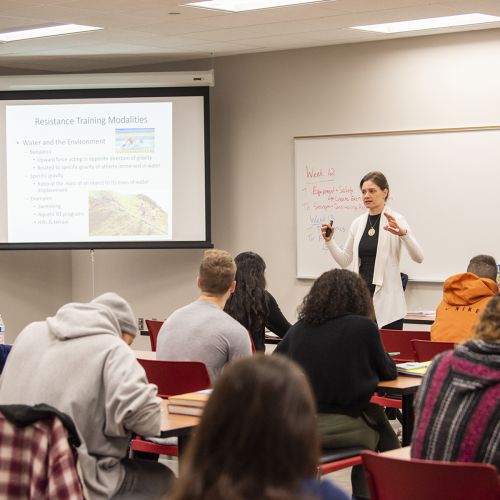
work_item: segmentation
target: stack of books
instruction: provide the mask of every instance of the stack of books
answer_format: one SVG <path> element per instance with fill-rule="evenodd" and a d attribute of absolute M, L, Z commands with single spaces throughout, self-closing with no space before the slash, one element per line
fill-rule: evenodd
<path fill-rule="evenodd" d="M 422 377 L 424 376 L 428 368 L 432 361 L 426 361 L 424 362 L 412 362 L 400 363 L 396 365 L 398 373 L 402 375 Z"/>
<path fill-rule="evenodd" d="M 172 396 L 168 397 L 168 407 L 169 413 L 174 414 L 201 416 L 206 403 L 213 389 L 207 389 L 199 391 Z"/>

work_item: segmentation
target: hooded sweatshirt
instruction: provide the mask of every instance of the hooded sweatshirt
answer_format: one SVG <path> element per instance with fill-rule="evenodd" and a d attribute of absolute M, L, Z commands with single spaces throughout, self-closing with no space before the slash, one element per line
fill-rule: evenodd
<path fill-rule="evenodd" d="M 111 306 L 94 301 L 90 303 L 70 303 L 60 308 L 55 315 L 44 321 L 31 323 L 18 336 L 5 366 L 0 383 L 0 404 L 29 404 L 46 403 L 69 415 L 73 420 L 82 442 L 78 450 L 78 457 L 82 470 L 84 481 L 92 499 L 109 499 L 120 487 L 126 475 L 120 460 L 126 456 L 131 431 L 145 435 L 160 435 L 161 413 L 160 399 L 156 397 L 156 386 L 147 383 L 145 373 L 129 346 L 121 339 L 120 332 L 125 330 L 123 324 L 134 323 L 130 307 L 123 299 L 115 294 L 105 294 L 104 298 L 111 299 Z M 115 313 L 112 306 L 118 303 L 121 309 Z M 127 316 L 125 323 L 120 314 Z"/>
<path fill-rule="evenodd" d="M 443 288 L 443 298 L 436 311 L 436 318 L 431 328 L 431 341 L 438 341 L 459 343 L 471 339 L 473 335 L 473 327 L 479 316 L 489 301 L 498 291 L 498 287 L 494 280 L 479 277 L 472 273 L 463 273 L 452 276 L 445 281 Z"/>
<path fill-rule="evenodd" d="M 426 373 L 415 402 L 415 428 L 412 442 L 411 457 L 433 460 L 492 463 L 500 471 L 500 342 L 488 342 L 480 340 L 472 340 L 460 345 L 454 350 L 438 355 Z"/>

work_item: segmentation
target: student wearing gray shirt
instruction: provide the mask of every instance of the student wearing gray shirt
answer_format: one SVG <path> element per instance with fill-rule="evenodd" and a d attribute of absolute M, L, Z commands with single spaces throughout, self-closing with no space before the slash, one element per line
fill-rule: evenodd
<path fill-rule="evenodd" d="M 224 305 L 236 286 L 235 278 L 236 266 L 229 253 L 221 250 L 207 250 L 201 262 L 197 282 L 201 292 L 198 300 L 177 310 L 164 322 L 157 339 L 157 360 L 190 360 L 203 362 L 207 367 L 212 384 L 220 373 L 224 365 L 234 359 L 253 354 L 249 333 L 242 325 L 223 311 Z"/>

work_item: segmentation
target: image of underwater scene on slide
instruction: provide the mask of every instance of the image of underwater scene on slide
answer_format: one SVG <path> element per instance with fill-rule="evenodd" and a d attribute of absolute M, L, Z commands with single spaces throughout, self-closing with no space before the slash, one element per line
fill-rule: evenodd
<path fill-rule="evenodd" d="M 165 235 L 169 233 L 168 215 L 167 211 L 163 209 L 147 194 L 128 194 L 110 191 L 89 191 L 89 236 L 114 236 L 147 235 Z"/>
<path fill-rule="evenodd" d="M 117 129 L 115 132 L 115 153 L 150 153 L 154 152 L 155 128 L 127 128 L 125 129 Z"/>

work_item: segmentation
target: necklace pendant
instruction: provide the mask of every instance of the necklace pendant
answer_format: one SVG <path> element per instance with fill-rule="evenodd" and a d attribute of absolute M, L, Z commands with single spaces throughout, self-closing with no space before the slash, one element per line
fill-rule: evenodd
<path fill-rule="evenodd" d="M 376 232 L 374 228 L 370 228 L 367 233 L 370 237 L 374 236 Z"/>

